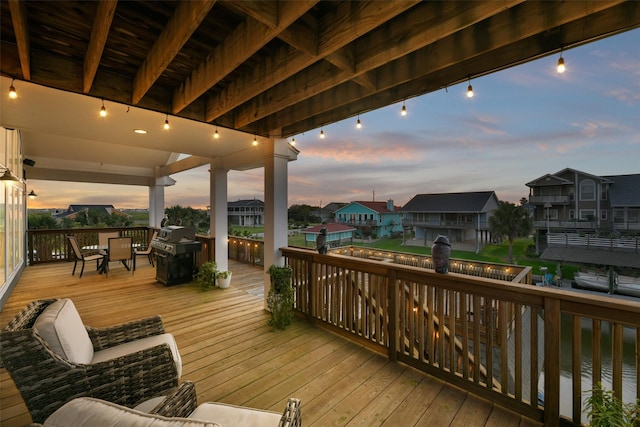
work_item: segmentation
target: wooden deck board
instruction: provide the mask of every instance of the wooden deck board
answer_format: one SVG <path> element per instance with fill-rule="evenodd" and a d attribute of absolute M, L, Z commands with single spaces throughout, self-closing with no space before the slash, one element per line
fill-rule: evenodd
<path fill-rule="evenodd" d="M 304 426 L 348 425 L 385 426 L 437 425 L 519 425 L 535 426 L 541 424 L 524 420 L 518 415 L 404 365 L 391 362 L 379 354 L 299 319 L 283 331 L 273 329 L 267 325 L 269 314 L 263 309 L 263 269 L 231 261 L 229 267 L 234 273 L 230 289 L 202 291 L 196 283 L 167 287 L 155 281 L 155 269 L 146 263 L 140 263 L 134 274 L 114 266 L 108 278 L 98 274 L 88 265 L 83 277 L 71 276 L 72 265 L 68 263 L 28 266 L 0 315 L 2 327 L 30 301 L 38 299 L 68 297 L 72 298 L 85 323 L 94 327 L 107 326 L 158 314 L 162 316 L 166 330 L 176 337 L 183 361 L 183 380 L 195 381 L 199 402 L 217 401 L 279 411 L 283 409 L 287 397 L 301 398 Z M 0 369 L 0 425 L 10 427 L 27 425 L 31 420 L 24 404 L 6 370 Z"/>

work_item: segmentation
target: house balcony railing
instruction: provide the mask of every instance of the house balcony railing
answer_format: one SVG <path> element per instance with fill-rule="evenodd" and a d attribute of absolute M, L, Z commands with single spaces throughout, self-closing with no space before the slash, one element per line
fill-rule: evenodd
<path fill-rule="evenodd" d="M 532 204 L 543 204 L 543 205 L 548 203 L 554 205 L 566 205 L 570 203 L 570 197 L 566 195 L 542 195 L 538 196 L 530 196 L 528 201 Z"/>
<path fill-rule="evenodd" d="M 479 224 L 477 221 L 439 220 L 419 220 L 408 218 L 404 218 L 402 222 L 405 227 L 417 226 L 421 227 L 440 228 L 470 229 L 488 230 L 488 225 L 486 221 L 481 221 Z"/>
<path fill-rule="evenodd" d="M 595 229 L 597 225 L 595 221 L 583 220 L 533 220 L 532 223 L 533 227 L 537 229 L 545 229 L 550 228 L 557 229 L 574 229 L 591 230 Z"/>
<path fill-rule="evenodd" d="M 342 219 L 338 219 L 337 222 L 341 224 L 344 224 L 354 226 L 367 226 L 374 227 L 380 225 L 387 225 L 385 224 L 379 223 L 375 220 L 370 219 L 364 220 Z"/>
<path fill-rule="evenodd" d="M 569 233 L 549 233 L 547 236 L 547 242 L 549 246 L 576 247 L 580 247 L 598 249 L 607 249 L 617 251 L 628 251 L 640 253 L 640 236 L 618 237 L 600 237 L 596 235 L 589 234 Z"/>
<path fill-rule="evenodd" d="M 320 255 L 313 251 L 294 248 L 281 248 L 287 263 L 292 267 L 296 310 L 310 321 L 413 367 L 551 426 L 560 425 L 560 401 L 570 396 L 572 423 L 581 424 L 583 397 L 602 380 L 601 373 L 610 369 L 600 355 L 607 346 L 611 347 L 612 362 L 611 386 L 616 396 L 622 397 L 623 376 L 626 388 L 630 380 L 636 400 L 640 370 L 634 362 L 633 374 L 623 373 L 622 357 L 630 336 L 634 350 L 640 340 L 640 303 L 615 299 L 453 273 L 439 274 L 427 269 L 341 255 Z M 599 333 L 584 335 L 582 329 L 586 323 L 596 331 L 611 327 L 612 343 L 602 341 Z M 567 389 L 561 387 L 561 357 L 564 362 L 570 361 L 572 378 Z M 569 348 L 560 347 L 562 333 L 571 335 Z M 572 326 L 568 330 L 558 327 L 566 316 Z M 582 375 L 593 376 L 589 384 L 582 384 Z M 538 378 L 544 378 L 540 391 Z"/>

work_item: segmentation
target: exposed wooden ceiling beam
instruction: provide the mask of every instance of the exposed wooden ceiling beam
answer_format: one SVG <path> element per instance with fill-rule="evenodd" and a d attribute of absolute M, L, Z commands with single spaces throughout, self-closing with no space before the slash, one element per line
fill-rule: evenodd
<path fill-rule="evenodd" d="M 87 51 L 84 58 L 83 73 L 83 93 L 89 93 L 95 77 L 103 52 L 117 4 L 117 0 L 105 0 L 98 2 L 95 19 Z"/>
<path fill-rule="evenodd" d="M 16 0 L 9 0 L 9 4 L 14 32 L 19 55 L 23 80 L 31 80 L 30 45 L 29 32 L 26 9 L 24 1 Z"/>
<path fill-rule="evenodd" d="M 172 112 L 175 114 L 179 112 L 234 70 L 266 44 L 295 21 L 317 3 L 317 0 L 300 0 L 300 1 L 280 3 L 278 24 L 277 28 L 271 28 L 249 17 L 228 36 L 223 43 L 214 50 L 203 63 L 199 65 L 183 83 L 174 91 Z"/>
<path fill-rule="evenodd" d="M 135 76 L 133 86 L 132 98 L 131 103 L 137 104 L 175 57 L 194 32 L 200 25 L 217 0 L 196 1 L 182 1 L 176 9 L 173 15 L 151 49 Z"/>
<path fill-rule="evenodd" d="M 301 52 L 288 55 L 285 62 L 274 60 L 266 64 L 254 73 L 240 76 L 219 94 L 207 99 L 206 121 L 211 122 L 234 108 L 301 71 L 316 62 L 318 58 L 323 58 L 341 48 L 395 16 L 400 14 L 415 5 L 417 1 L 410 0 L 398 3 L 394 2 L 341 2 L 334 13 L 323 16 L 319 25 L 318 57 L 313 57 Z"/>
<path fill-rule="evenodd" d="M 279 16 L 278 15 L 279 5 L 280 1 L 224 1 L 225 5 L 231 8 L 247 15 L 267 26 L 274 29 L 278 27 Z"/>
<path fill-rule="evenodd" d="M 640 17 L 640 6 L 631 2 L 624 2 L 594 14 L 587 14 L 580 19 L 555 27 L 553 31 L 534 33 L 528 38 L 521 38 L 514 33 L 512 43 L 505 39 L 505 32 L 494 32 L 495 36 L 490 38 L 488 46 L 482 47 L 472 41 L 483 35 L 470 28 L 465 32 L 430 45 L 406 58 L 391 62 L 380 69 L 379 84 L 383 90 L 374 94 L 367 93 L 359 87 L 348 82 L 315 96 L 302 105 L 291 107 L 267 118 L 257 126 L 257 132 L 266 131 L 276 124 L 289 123 L 282 128 L 283 137 L 294 135 L 365 111 L 374 110 L 404 99 L 444 88 L 443 82 L 459 83 L 469 76 L 469 70 L 474 70 L 477 75 L 483 75 L 535 59 L 550 51 L 550 44 L 572 46 L 609 35 L 605 31 L 622 31 L 636 25 Z M 435 64 L 432 59 L 446 53 L 448 53 Z M 396 82 L 406 81 L 400 84 L 390 83 L 391 78 Z M 460 57 L 469 59 L 460 62 Z M 543 21 L 549 17 L 540 16 Z"/>
<path fill-rule="evenodd" d="M 323 91 L 348 81 L 352 80 L 373 92 L 380 90 L 376 81 L 357 80 L 358 77 L 391 61 L 454 33 L 461 28 L 467 28 L 496 14 L 504 11 L 506 7 L 520 4 L 520 0 L 506 2 L 481 2 L 471 9 L 467 3 L 452 2 L 443 4 L 427 2 L 416 7 L 416 11 L 408 16 L 402 16 L 359 40 L 335 53 L 331 54 L 332 63 L 344 64 L 340 67 L 348 72 L 323 77 L 322 82 L 318 80 L 317 71 L 310 67 L 299 73 L 283 83 L 261 94 L 245 104 L 238 107 L 235 116 L 235 126 L 241 128 L 278 111 Z M 348 62 L 350 57 L 354 57 L 353 64 L 350 71 Z M 209 103 L 207 103 L 207 119 L 210 118 Z M 370 79 L 375 78 L 373 73 L 365 77 Z M 310 85 L 308 81 L 317 81 L 316 85 Z M 389 43 L 390 40 L 397 40 L 397 43 Z M 270 101 L 267 107 L 265 99 Z M 356 64 L 355 57 L 360 59 Z"/>

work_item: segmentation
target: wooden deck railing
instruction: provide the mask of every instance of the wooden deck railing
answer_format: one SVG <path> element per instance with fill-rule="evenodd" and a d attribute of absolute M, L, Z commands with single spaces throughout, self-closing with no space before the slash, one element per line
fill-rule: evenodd
<path fill-rule="evenodd" d="M 311 321 L 405 363 L 549 425 L 560 425 L 560 399 L 572 395 L 570 422 L 579 424 L 584 418 L 582 405 L 587 392 L 595 387 L 605 372 L 610 371 L 612 387 L 616 395 L 622 397 L 624 339 L 632 336 L 635 364 L 633 376 L 625 373 L 625 382 L 632 381 L 633 399 L 640 397 L 640 357 L 638 353 L 640 338 L 640 303 L 540 287 L 454 273 L 440 274 L 423 268 L 337 255 L 320 255 L 310 250 L 282 248 L 286 261 L 292 268 L 295 291 L 295 309 Z M 611 367 L 602 358 L 604 344 L 598 332 L 604 325 L 610 325 L 612 330 Z M 561 391 L 561 359 L 571 360 L 571 387 Z M 582 385 L 583 366 L 594 366 L 590 384 Z M 570 353 L 561 350 L 561 333 L 570 333 Z M 592 325 L 594 333 L 583 340 L 582 322 Z M 569 317 L 572 326 L 569 332 L 560 329 L 561 317 Z M 542 376 L 544 386 L 539 390 L 538 381 Z M 484 328 L 494 333 L 481 333 Z"/>

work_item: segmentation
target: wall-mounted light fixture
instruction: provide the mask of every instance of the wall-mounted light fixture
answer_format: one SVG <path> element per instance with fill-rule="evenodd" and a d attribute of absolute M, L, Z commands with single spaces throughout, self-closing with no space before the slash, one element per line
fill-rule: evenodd
<path fill-rule="evenodd" d="M 14 175 L 11 172 L 8 168 L 7 169 L 6 167 L 4 172 L 0 177 L 0 181 L 19 181 L 19 179 Z"/>
<path fill-rule="evenodd" d="M 33 198 L 37 197 L 37 194 L 33 191 L 35 190 L 31 190 L 28 194 L 28 197 L 31 199 L 35 199 Z"/>

